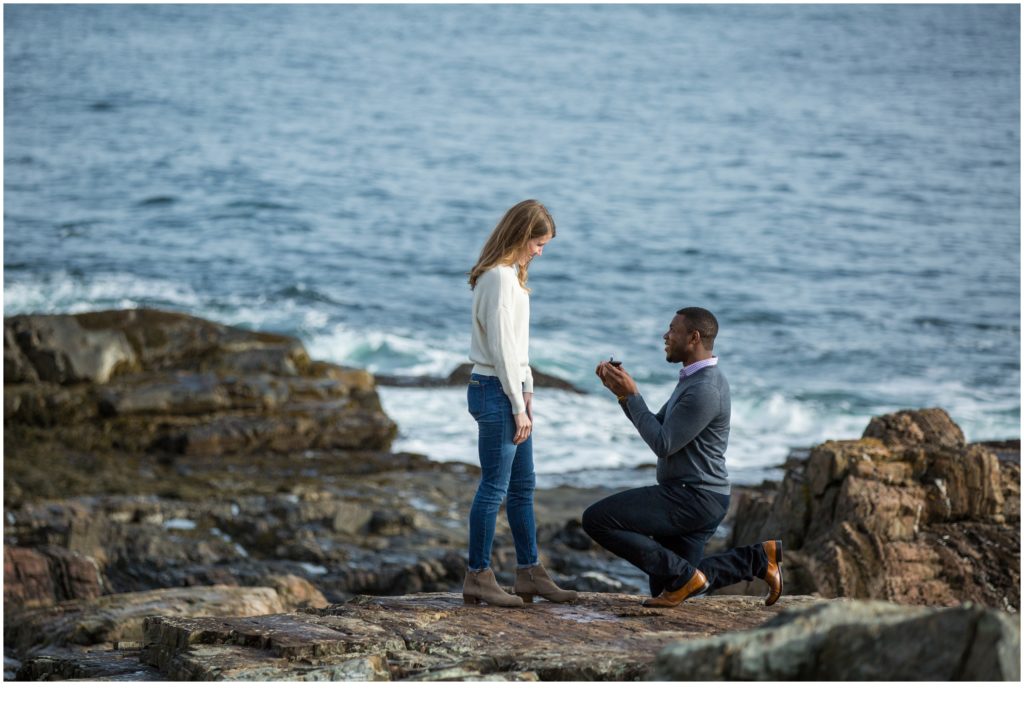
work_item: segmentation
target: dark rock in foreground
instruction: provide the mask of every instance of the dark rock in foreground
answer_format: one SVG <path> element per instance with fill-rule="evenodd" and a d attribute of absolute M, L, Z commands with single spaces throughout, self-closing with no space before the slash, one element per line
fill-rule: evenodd
<path fill-rule="evenodd" d="M 970 604 L 946 609 L 901 606 L 885 602 L 833 601 L 783 613 L 756 629 L 674 644 L 659 652 L 651 677 L 656 680 L 745 681 L 1020 681 L 1020 619 Z"/>

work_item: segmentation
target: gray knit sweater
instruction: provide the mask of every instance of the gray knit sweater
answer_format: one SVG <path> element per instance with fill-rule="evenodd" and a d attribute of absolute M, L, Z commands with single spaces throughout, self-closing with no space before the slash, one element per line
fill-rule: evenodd
<path fill-rule="evenodd" d="M 650 411 L 641 395 L 631 395 L 621 406 L 644 440 L 657 456 L 657 480 L 659 484 L 678 481 L 722 494 L 730 494 L 730 485 L 725 463 L 725 453 L 729 438 L 731 405 L 728 381 L 716 365 L 703 369 L 679 382 L 670 398 L 656 415 Z"/>

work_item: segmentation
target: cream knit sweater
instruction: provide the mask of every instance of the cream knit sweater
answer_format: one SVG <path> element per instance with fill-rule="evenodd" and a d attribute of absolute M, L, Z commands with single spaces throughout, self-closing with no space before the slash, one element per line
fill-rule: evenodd
<path fill-rule="evenodd" d="M 529 362 L 529 296 L 519 283 L 515 266 L 497 266 L 480 275 L 473 291 L 473 328 L 469 359 L 475 364 L 471 372 L 487 376 L 498 376 L 505 394 L 509 397 L 514 415 L 525 411 L 523 392 L 533 392 L 533 377 Z"/>

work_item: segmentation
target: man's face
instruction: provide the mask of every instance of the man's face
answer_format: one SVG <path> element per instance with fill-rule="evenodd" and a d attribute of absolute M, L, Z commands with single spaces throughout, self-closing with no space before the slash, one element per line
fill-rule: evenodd
<path fill-rule="evenodd" d="M 670 363 L 684 362 L 685 358 L 689 355 L 688 351 L 691 345 L 693 333 L 689 329 L 685 316 L 677 314 L 673 318 L 668 330 L 663 337 L 665 343 L 666 361 Z"/>

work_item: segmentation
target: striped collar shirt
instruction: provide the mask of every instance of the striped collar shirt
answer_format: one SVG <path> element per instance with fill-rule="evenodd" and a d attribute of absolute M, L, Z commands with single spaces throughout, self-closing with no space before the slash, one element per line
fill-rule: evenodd
<path fill-rule="evenodd" d="M 714 366 L 718 363 L 718 356 L 713 356 L 713 357 L 698 361 L 685 366 L 679 371 L 679 380 L 681 381 L 707 367 Z"/>

